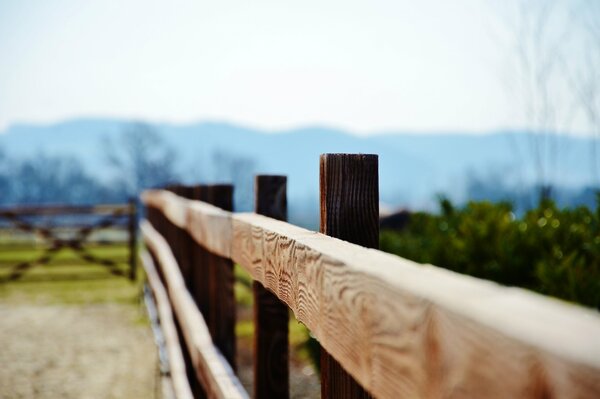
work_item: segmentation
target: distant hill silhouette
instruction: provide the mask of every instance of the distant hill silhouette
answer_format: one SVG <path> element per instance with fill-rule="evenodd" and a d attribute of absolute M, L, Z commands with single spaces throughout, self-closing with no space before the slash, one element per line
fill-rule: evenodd
<path fill-rule="evenodd" d="M 318 174 L 319 154 L 329 152 L 376 153 L 380 158 L 380 192 L 382 201 L 393 206 L 425 209 L 434 207 L 436 193 L 444 193 L 456 200 L 463 200 L 474 182 L 484 182 L 489 186 L 527 187 L 536 184 L 532 159 L 532 135 L 522 132 L 494 132 L 479 135 L 445 132 L 422 134 L 407 132 L 391 132 L 363 137 L 340 130 L 322 127 L 309 127 L 278 132 L 268 132 L 225 123 L 201 122 L 192 124 L 152 124 L 178 153 L 178 170 L 185 181 L 211 181 L 220 174 L 212 167 L 211 157 L 218 151 L 254 159 L 257 173 L 288 174 L 288 194 L 290 198 L 290 212 L 300 217 L 313 218 L 318 202 Z M 117 119 L 75 119 L 48 125 L 18 124 L 10 127 L 0 135 L 0 147 L 12 157 L 30 156 L 37 153 L 75 156 L 83 162 L 89 173 L 103 179 L 109 179 L 102 142 L 106 136 L 114 138 L 123 132 L 129 121 Z M 556 138 L 559 160 L 551 181 L 556 185 L 575 190 L 591 185 L 591 153 L 592 139 L 562 135 Z"/>

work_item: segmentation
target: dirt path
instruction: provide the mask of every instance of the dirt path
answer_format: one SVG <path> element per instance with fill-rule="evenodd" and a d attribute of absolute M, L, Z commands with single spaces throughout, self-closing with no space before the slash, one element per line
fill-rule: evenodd
<path fill-rule="evenodd" d="M 142 309 L 132 304 L 31 305 L 23 304 L 9 304 L 0 302 L 0 398 L 76 398 L 80 399 L 127 398 L 154 398 L 159 397 L 156 351 L 153 341 L 151 330 L 143 318 Z"/>

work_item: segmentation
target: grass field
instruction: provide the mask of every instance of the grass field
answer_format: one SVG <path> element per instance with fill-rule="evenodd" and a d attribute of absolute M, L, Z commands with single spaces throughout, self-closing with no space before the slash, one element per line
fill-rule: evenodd
<path fill-rule="evenodd" d="M 4 281 L 10 274 L 16 264 L 33 260 L 40 257 L 44 251 L 38 248 L 22 248 L 10 249 L 4 246 L 0 250 L 0 297 L 0 301 L 14 303 L 59 304 L 106 303 L 110 302 L 119 303 L 138 303 L 141 290 L 142 278 L 133 284 L 127 277 L 116 276 L 110 273 L 106 266 L 89 263 L 81 259 L 70 249 L 60 249 L 47 265 L 33 265 L 23 273 L 22 277 L 8 282 Z M 90 253 L 99 258 L 119 260 L 118 269 L 126 273 L 129 269 L 128 263 L 128 249 L 126 245 L 116 245 L 112 246 L 101 246 L 90 249 Z"/>

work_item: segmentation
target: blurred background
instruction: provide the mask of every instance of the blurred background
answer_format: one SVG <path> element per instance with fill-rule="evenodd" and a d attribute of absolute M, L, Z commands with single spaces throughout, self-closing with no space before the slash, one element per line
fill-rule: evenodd
<path fill-rule="evenodd" d="M 234 183 L 234 210 L 252 211 L 254 174 L 286 174 L 290 223 L 316 230 L 319 224 L 319 153 L 378 153 L 382 250 L 414 260 L 529 289 L 600 310 L 600 61 L 600 0 L 405 0 L 204 1 L 0 0 L 0 207 L 52 204 L 93 205 L 125 202 L 145 189 L 169 184 Z M 79 225 L 63 236 L 63 226 L 44 216 L 17 217 L 9 212 L 0 216 L 0 343 L 0 364 L 0 397 L 161 397 L 159 381 L 165 370 L 149 327 L 157 322 L 139 311 L 144 273 L 135 274 L 135 216 L 112 223 L 92 214 L 95 230 Z M 292 354 L 292 397 L 319 397 L 318 346 L 305 327 L 290 319 Z M 238 364 L 243 384 L 252 390 L 252 279 L 236 265 Z"/>
<path fill-rule="evenodd" d="M 0 5 L 0 203 L 118 202 L 144 188 L 175 181 L 190 182 L 232 181 L 236 186 L 236 210 L 251 209 L 253 173 L 272 173 L 289 175 L 290 222 L 313 228 L 318 225 L 318 154 L 326 152 L 379 153 L 382 210 L 436 210 L 440 193 L 457 203 L 482 199 L 510 201 L 518 215 L 537 204 L 541 196 L 550 196 L 560 205 L 594 205 L 594 189 L 599 183 L 598 137 L 600 133 L 600 4 L 594 0 L 510 1 L 341 1 L 288 3 L 275 1 L 171 2 L 36 1 L 26 2 L 3 0 Z"/>

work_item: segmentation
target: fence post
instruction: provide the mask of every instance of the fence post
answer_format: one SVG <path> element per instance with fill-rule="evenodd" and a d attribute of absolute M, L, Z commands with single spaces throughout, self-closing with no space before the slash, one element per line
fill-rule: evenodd
<path fill-rule="evenodd" d="M 189 288 L 191 281 L 193 249 L 193 241 L 187 230 L 179 228 L 169 221 L 163 216 L 167 222 L 170 238 L 168 242 L 175 257 L 182 275 L 183 280 Z M 207 397 L 204 387 L 200 384 L 192 358 L 187 347 L 185 338 L 178 319 L 176 316 L 175 321 L 179 340 L 182 345 L 182 353 L 186 368 L 186 372 L 194 398 L 199 399 L 203 399 Z M 187 198 L 193 194 L 193 188 L 181 185 L 170 185 L 165 189 L 181 197 Z"/>
<path fill-rule="evenodd" d="M 179 228 L 174 224 L 163 214 L 163 218 L 165 225 L 165 234 L 164 236 L 171 250 L 180 269 L 181 269 L 180 255 L 178 243 L 179 243 Z M 171 184 L 167 186 L 166 185 L 165 190 L 177 195 L 178 185 L 174 184 Z"/>
<path fill-rule="evenodd" d="M 289 398 L 289 360 L 288 329 L 289 315 L 287 306 L 278 299 L 276 295 L 268 290 L 258 281 L 253 281 L 254 309 L 254 398 Z M 287 220 L 286 176 L 257 175 L 255 179 L 255 213 L 278 219 L 286 222 Z"/>
<path fill-rule="evenodd" d="M 137 223 L 137 207 L 136 205 L 137 201 L 135 197 L 129 199 L 129 222 L 128 226 L 129 234 L 129 252 L 130 273 L 129 277 L 131 281 L 135 281 L 137 277 L 137 230 L 138 232 Z"/>
<path fill-rule="evenodd" d="M 378 187 L 378 155 L 350 154 L 322 154 L 320 158 L 320 229 L 321 233 L 370 248 L 379 248 L 379 210 Z M 370 396 L 343 368 L 325 349 L 321 347 L 321 398 L 369 398 Z"/>
<path fill-rule="evenodd" d="M 178 249 L 180 253 L 180 266 L 184 280 L 189 290 L 192 279 L 191 272 L 192 274 L 193 256 L 193 239 L 190 234 L 185 228 L 183 229 L 178 228 L 180 239 L 178 245 Z M 193 199 L 193 187 L 189 186 L 182 186 L 177 186 L 175 193 L 179 196 L 188 199 Z"/>
<path fill-rule="evenodd" d="M 191 273 L 191 282 L 190 291 L 203 317 L 208 325 L 210 316 L 209 307 L 209 267 L 208 252 L 204 247 L 193 241 L 192 253 L 193 263 Z M 207 192 L 208 190 L 206 185 L 197 185 L 193 187 L 192 199 L 200 201 L 207 202 Z"/>
<path fill-rule="evenodd" d="M 182 274 L 184 280 L 187 284 L 187 276 L 188 272 L 187 263 L 187 258 L 184 253 L 183 249 L 186 231 L 177 226 L 169 221 L 170 239 L 169 244 Z M 178 196 L 182 196 L 185 189 L 183 185 L 178 184 L 168 185 L 166 189 L 174 194 Z"/>
<path fill-rule="evenodd" d="M 236 338 L 235 334 L 236 308 L 234 289 L 233 260 L 209 253 L 208 257 L 209 263 L 208 273 L 209 287 L 209 314 L 208 325 L 215 344 L 234 370 L 236 370 L 235 358 L 236 352 Z M 229 184 L 216 184 L 207 186 L 207 202 L 226 211 L 233 211 L 233 186 Z"/>
<path fill-rule="evenodd" d="M 164 237 L 164 231 L 163 227 L 161 223 L 160 216 L 156 208 L 146 205 L 145 208 L 146 213 L 146 217 L 147 219 L 156 230 L 160 234 Z"/>

